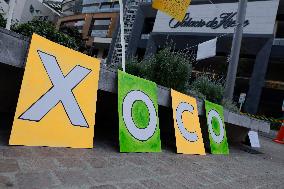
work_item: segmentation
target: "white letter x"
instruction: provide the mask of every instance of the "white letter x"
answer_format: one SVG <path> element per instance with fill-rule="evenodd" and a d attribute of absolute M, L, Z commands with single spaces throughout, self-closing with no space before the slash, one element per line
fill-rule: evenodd
<path fill-rule="evenodd" d="M 63 103 L 62 104 L 68 116 L 71 123 L 75 126 L 88 127 L 87 122 L 78 104 L 72 91 L 91 71 L 91 70 L 85 68 L 77 65 L 65 76 L 63 74 L 57 62 L 56 57 L 53 56 L 40 51 L 38 53 L 44 66 L 51 81 L 53 85 L 48 91 L 25 112 L 20 116 L 20 119 L 34 121 L 39 121 L 52 109 L 59 103 Z"/>

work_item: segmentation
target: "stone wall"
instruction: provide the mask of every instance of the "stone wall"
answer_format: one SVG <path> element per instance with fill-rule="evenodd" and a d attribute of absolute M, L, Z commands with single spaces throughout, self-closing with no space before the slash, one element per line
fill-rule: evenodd
<path fill-rule="evenodd" d="M 14 112 L 16 105 L 21 83 L 23 73 L 23 69 L 29 44 L 29 38 L 23 36 L 14 32 L 12 32 L 2 28 L 0 28 L 0 87 L 0 112 Z"/>
<path fill-rule="evenodd" d="M 0 29 L 0 63 L 2 63 L 10 65 L 17 67 L 23 67 L 24 65 L 29 44 L 29 38 L 23 36 L 14 32 L 1 28 Z"/>

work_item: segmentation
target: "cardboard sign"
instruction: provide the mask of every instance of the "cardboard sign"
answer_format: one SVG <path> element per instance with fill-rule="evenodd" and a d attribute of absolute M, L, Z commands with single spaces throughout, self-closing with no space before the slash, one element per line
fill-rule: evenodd
<path fill-rule="evenodd" d="M 154 0 L 153 3 L 152 7 L 166 13 L 172 17 L 178 20 L 178 21 L 182 21 L 184 18 L 187 10 L 191 2 L 191 0 Z"/>
<path fill-rule="evenodd" d="M 251 146 L 252 147 L 256 148 L 260 148 L 260 144 L 259 140 L 258 133 L 254 131 L 249 131 L 249 133 L 248 134 Z"/>
<path fill-rule="evenodd" d="M 97 93 L 99 76 L 100 64 L 99 60 L 95 59 L 52 42 L 46 39 L 34 34 L 31 42 L 21 89 L 20 93 L 9 144 L 14 145 L 39 146 L 65 147 L 82 148 L 93 148 L 93 141 L 95 118 Z"/>
<path fill-rule="evenodd" d="M 211 151 L 212 154 L 229 154 L 229 150 L 227 140 L 224 119 L 223 107 L 219 105 L 206 101 L 205 100 L 205 105 L 207 121 L 209 136 Z"/>
<path fill-rule="evenodd" d="M 215 57 L 216 55 L 217 38 L 214 38 L 214 39 L 204 42 L 198 45 L 197 57 L 196 60 L 201 60 L 206 59 L 211 57 Z"/>
<path fill-rule="evenodd" d="M 174 90 L 171 90 L 172 101 L 173 115 L 175 131 L 176 141 L 177 153 L 188 154 L 195 154 L 206 155 L 205 150 L 199 121 L 197 104 L 196 99 L 178 92 Z"/>
<path fill-rule="evenodd" d="M 161 152 L 161 144 L 160 135 L 158 114 L 157 91 L 157 86 L 155 83 L 127 74 L 123 72 L 119 71 L 118 74 L 118 102 L 119 124 L 119 130 L 120 152 Z"/>

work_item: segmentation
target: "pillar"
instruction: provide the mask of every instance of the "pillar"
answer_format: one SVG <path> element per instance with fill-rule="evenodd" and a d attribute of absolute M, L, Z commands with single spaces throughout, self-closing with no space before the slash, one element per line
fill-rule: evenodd
<path fill-rule="evenodd" d="M 244 108 L 245 111 L 251 114 L 256 114 L 258 110 L 259 103 L 261 98 L 262 90 L 265 84 L 265 79 L 268 67 L 269 60 L 272 47 L 274 38 L 270 38 L 261 49 L 257 54 L 252 74 L 249 85 L 249 88 L 246 101 Z"/>

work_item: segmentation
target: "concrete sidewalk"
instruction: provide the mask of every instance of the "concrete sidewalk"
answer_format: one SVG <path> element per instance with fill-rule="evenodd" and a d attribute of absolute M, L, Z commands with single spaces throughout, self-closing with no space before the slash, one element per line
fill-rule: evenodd
<path fill-rule="evenodd" d="M 284 146 L 274 143 L 269 139 L 261 137 L 261 145 L 260 154 L 252 154 L 245 150 L 238 147 L 231 147 L 229 156 L 220 156 L 208 154 L 207 156 L 178 155 L 171 149 L 163 149 L 162 153 L 121 154 L 113 142 L 97 139 L 95 142 L 96 147 L 90 150 L 84 149 L 53 148 L 41 147 L 10 147 L 2 144 L 0 147 L 0 188 L 19 188 L 24 189 L 43 188 L 65 188 L 120 189 L 143 189 L 147 188 L 154 189 L 158 189 L 215 188 L 221 189 L 234 188 L 238 188 L 242 189 L 247 188 L 279 189 L 284 187 Z"/>

